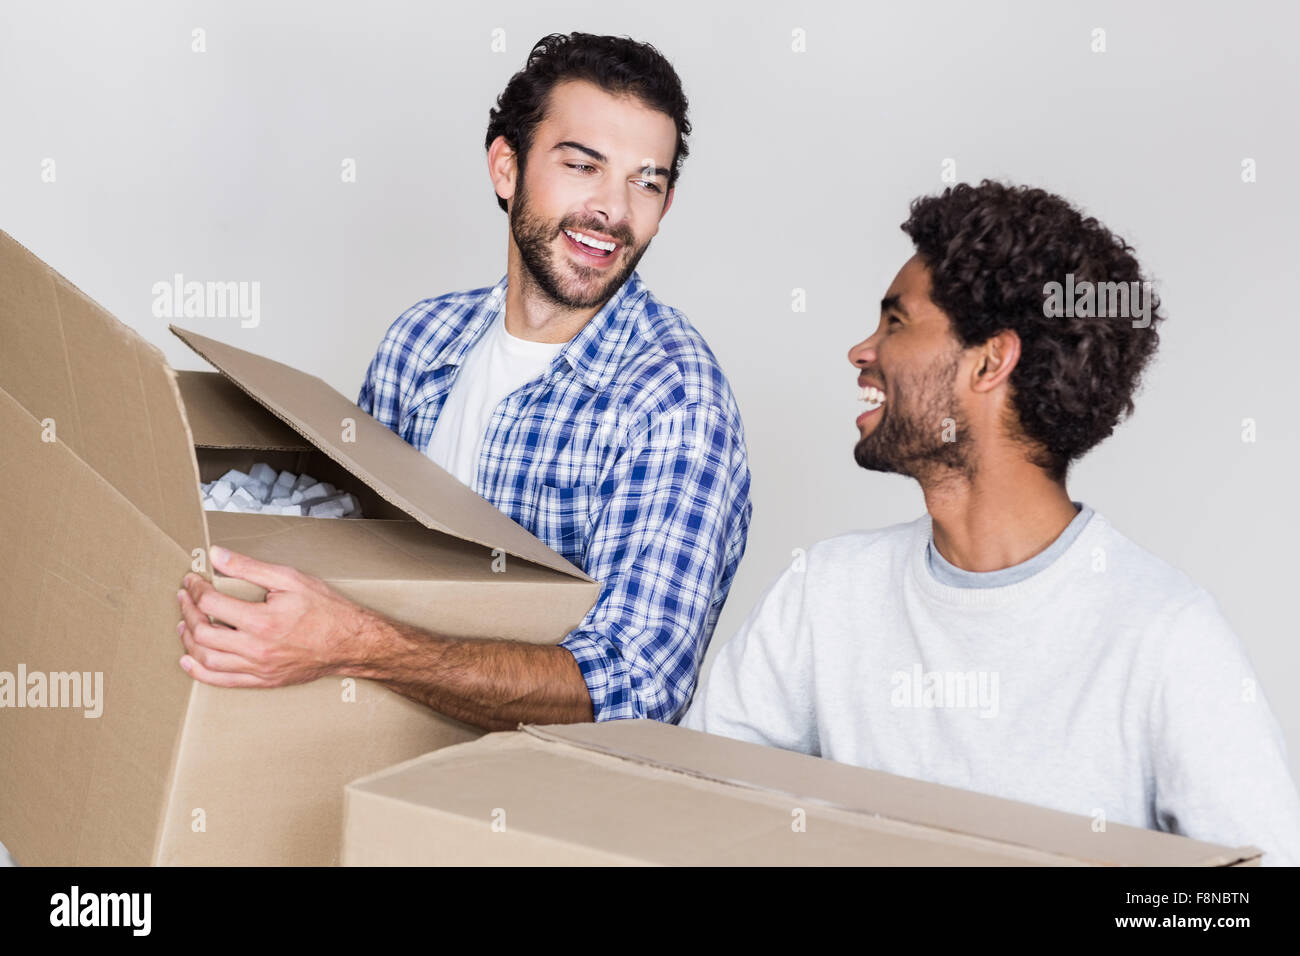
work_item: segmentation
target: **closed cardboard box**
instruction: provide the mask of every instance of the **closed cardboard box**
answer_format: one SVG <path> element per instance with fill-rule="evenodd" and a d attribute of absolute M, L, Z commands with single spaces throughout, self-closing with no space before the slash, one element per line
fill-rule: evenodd
<path fill-rule="evenodd" d="M 219 689 L 195 682 L 180 669 L 176 590 L 191 569 L 214 579 L 205 559 L 211 543 L 318 575 L 346 596 L 395 619 L 452 636 L 556 643 L 586 615 L 599 585 L 322 381 L 285 365 L 172 326 L 172 330 L 220 371 L 176 373 L 157 349 L 0 231 L 0 543 L 0 838 L 20 864 L 328 864 L 338 862 L 343 786 L 360 775 L 481 733 L 369 682 L 332 678 L 275 690 Z M 365 517 L 338 519 L 203 511 L 199 483 L 258 461 L 330 482 L 359 497 Z M 216 574 L 218 589 L 251 601 L 265 598 L 263 589 Z"/>
<path fill-rule="evenodd" d="M 497 733 L 422 756 L 354 782 L 347 786 L 344 865 L 1117 865 L 1216 866 L 1258 865 L 1260 851 L 1252 847 L 1231 848 L 1113 823 L 1098 831 L 1094 819 L 643 720 L 520 728 L 519 732 Z"/>

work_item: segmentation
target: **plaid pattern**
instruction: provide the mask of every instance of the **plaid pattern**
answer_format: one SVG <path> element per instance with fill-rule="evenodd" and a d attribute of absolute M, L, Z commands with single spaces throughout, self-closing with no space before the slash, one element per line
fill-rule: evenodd
<path fill-rule="evenodd" d="M 749 469 L 739 408 L 711 350 L 682 314 L 656 300 L 634 270 L 622 287 L 561 351 L 545 373 L 501 401 L 487 427 L 474 486 L 478 493 L 603 585 L 599 600 L 583 622 L 560 643 L 574 655 L 589 689 L 596 719 L 645 718 L 676 722 L 690 700 L 705 651 L 745 547 L 751 514 Z M 435 422 L 467 352 L 504 307 L 507 278 L 492 286 L 417 302 L 392 324 L 369 366 L 357 404 L 419 450 L 427 448 Z"/>

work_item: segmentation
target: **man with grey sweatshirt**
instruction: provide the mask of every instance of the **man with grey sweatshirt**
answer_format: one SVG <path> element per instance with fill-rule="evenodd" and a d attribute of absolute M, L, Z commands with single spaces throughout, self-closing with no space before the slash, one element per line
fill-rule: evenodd
<path fill-rule="evenodd" d="M 1242 645 L 1213 596 L 1171 565 L 1135 544 L 1065 489 L 1066 470 L 1133 411 L 1133 393 L 1158 344 L 1159 304 L 1125 242 L 1050 192 L 986 181 L 914 201 L 904 228 L 917 248 L 883 298 L 878 328 L 849 352 L 866 409 L 857 420 L 856 462 L 865 469 L 907 475 L 920 483 L 928 512 L 913 522 L 823 540 L 796 559 L 771 587 L 718 657 L 681 723 L 687 727 L 1085 815 L 1094 828 L 1109 822 L 1160 829 L 1215 843 L 1260 847 L 1265 865 L 1300 864 L 1300 798 L 1287 766 L 1284 740 Z"/>

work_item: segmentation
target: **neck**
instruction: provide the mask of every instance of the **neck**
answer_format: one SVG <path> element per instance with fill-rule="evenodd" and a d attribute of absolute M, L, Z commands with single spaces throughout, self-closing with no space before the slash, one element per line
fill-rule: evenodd
<path fill-rule="evenodd" d="M 524 266 L 512 237 L 509 244 L 505 327 L 510 334 L 523 340 L 553 344 L 567 342 L 577 335 L 602 307 L 572 309 L 555 302 L 544 293 Z"/>
<path fill-rule="evenodd" d="M 983 462 L 970 479 L 952 479 L 922 484 L 928 511 L 931 515 L 934 545 L 943 557 L 957 567 L 977 573 L 998 570 L 1022 563 L 1047 548 L 1064 530 L 1077 513 L 1063 483 L 1053 480 L 1041 469 L 1018 457 L 1016 461 Z"/>

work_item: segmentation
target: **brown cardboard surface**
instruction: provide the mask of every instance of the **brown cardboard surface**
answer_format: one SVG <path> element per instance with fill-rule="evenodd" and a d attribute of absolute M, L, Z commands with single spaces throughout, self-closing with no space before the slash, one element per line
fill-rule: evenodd
<path fill-rule="evenodd" d="M 278 419 L 266 414 L 265 409 L 227 378 L 216 372 L 186 370 L 176 372 L 178 384 L 185 403 L 194 445 L 200 448 L 232 448 L 299 451 L 309 452 L 314 447 L 296 432 Z"/>
<path fill-rule="evenodd" d="M 1258 849 L 1224 847 L 1115 823 L 1099 834 L 1091 828 L 1093 819 L 740 742 L 648 720 L 522 728 L 520 732 L 496 734 L 414 759 L 347 785 L 344 860 L 345 865 L 604 864 L 721 865 L 1141 865 L 1220 866 L 1258 863 Z M 801 832 L 791 825 L 800 811 L 807 823 Z"/>
<path fill-rule="evenodd" d="M 431 533 L 413 520 L 356 520 L 209 512 L 212 541 L 262 560 L 289 565 L 327 580 L 337 591 L 367 607 L 380 607 L 392 619 L 462 637 L 508 639 L 534 643 L 554 643 L 585 615 L 593 600 L 593 587 L 523 561 L 509 560 L 502 569 L 481 546 Z M 217 587 L 247 600 L 264 600 L 264 591 L 252 584 L 217 575 Z"/>
<path fill-rule="evenodd" d="M 446 497 L 419 486 L 433 464 L 351 404 L 361 435 L 347 453 L 311 441 L 350 404 L 312 377 L 271 362 L 289 382 L 318 382 L 274 393 L 278 413 L 215 372 L 174 372 L 157 349 L 101 308 L 5 233 L 0 232 L 0 483 L 14 505 L 0 511 L 0 670 L 101 672 L 103 715 L 88 719 L 80 708 L 0 708 L 0 837 L 20 864 L 276 863 L 325 864 L 338 862 L 343 783 L 370 771 L 481 733 L 367 681 L 332 679 L 270 691 L 217 689 L 193 681 L 180 670 L 176 590 L 190 569 L 213 579 L 203 560 L 209 541 L 318 575 L 349 597 L 396 620 L 456 637 L 493 637 L 554 644 L 583 618 L 599 587 L 467 489 L 435 481 Z M 202 511 L 198 482 L 263 459 L 282 467 L 308 464 L 316 477 L 359 491 L 366 519 L 316 519 Z M 262 589 L 217 574 L 216 587 L 248 600 L 262 600 Z M 492 549 L 540 556 L 541 562 L 513 559 L 493 567 Z M 415 516 L 383 496 L 419 504 Z"/>
<path fill-rule="evenodd" d="M 581 571 L 413 447 L 317 377 L 275 361 L 172 325 L 169 329 L 251 396 L 391 503 L 429 528 L 508 553 L 588 581 Z M 355 429 L 354 439 L 346 442 L 342 437 L 345 420 Z"/>
<path fill-rule="evenodd" d="M 95 862 L 148 863 L 166 791 L 165 778 L 192 681 L 177 666 L 175 589 L 190 565 L 190 555 L 62 442 L 40 443 L 40 423 L 4 391 L 0 391 L 0 431 L 6 452 L 0 455 L 0 486 L 24 507 L 0 509 L 0 668 L 14 674 L 21 663 L 33 671 L 104 672 L 102 717 L 86 719 L 83 708 L 5 708 L 0 710 L 0 837 L 19 864 Z"/>

